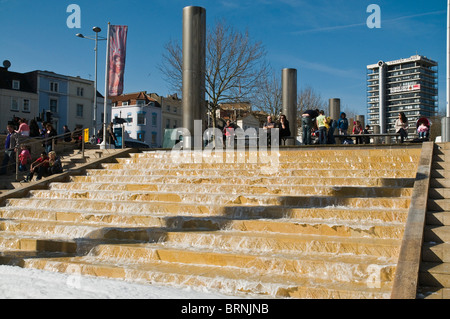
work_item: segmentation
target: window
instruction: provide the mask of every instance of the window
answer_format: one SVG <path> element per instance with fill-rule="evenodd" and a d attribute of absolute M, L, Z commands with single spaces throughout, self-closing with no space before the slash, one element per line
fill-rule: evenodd
<path fill-rule="evenodd" d="M 56 82 L 50 82 L 50 91 L 53 92 L 58 92 L 58 83 Z"/>
<path fill-rule="evenodd" d="M 169 112 L 170 112 L 170 107 L 171 109 L 170 105 L 167 105 L 166 107 L 166 111 Z"/>
<path fill-rule="evenodd" d="M 129 105 L 129 101 L 123 101 L 122 104 L 122 106 L 128 106 Z"/>
<path fill-rule="evenodd" d="M 16 97 L 12 97 L 11 100 L 11 111 L 19 111 L 19 107 L 18 98 Z"/>
<path fill-rule="evenodd" d="M 84 88 L 80 87 L 77 87 L 77 96 L 82 96 L 80 97 L 84 96 Z"/>
<path fill-rule="evenodd" d="M 155 127 L 157 126 L 157 113 L 152 113 L 152 126 Z"/>
<path fill-rule="evenodd" d="M 145 125 L 145 114 L 143 111 L 142 113 L 138 113 L 137 116 L 137 125 Z"/>
<path fill-rule="evenodd" d="M 145 105 L 145 101 L 143 100 L 137 100 L 136 103 L 137 106 L 141 106 L 141 107 Z"/>
<path fill-rule="evenodd" d="M 15 90 L 20 90 L 20 81 L 17 80 L 13 80 L 12 83 L 12 88 Z"/>
<path fill-rule="evenodd" d="M 76 109 L 76 116 L 79 117 L 83 117 L 83 112 L 84 106 L 81 104 L 77 104 Z"/>
<path fill-rule="evenodd" d="M 129 113 L 128 112 L 127 117 L 126 119 L 128 124 L 131 125 L 129 124 L 133 123 L 133 118 L 131 113 Z"/>
<path fill-rule="evenodd" d="M 50 99 L 50 111 L 54 113 L 57 113 L 58 111 L 58 100 L 56 99 Z"/>
<path fill-rule="evenodd" d="M 30 112 L 30 100 L 26 99 L 24 99 L 23 102 L 23 112 L 28 112 L 26 113 Z"/>
<path fill-rule="evenodd" d="M 177 113 L 177 107 L 174 107 L 173 110 L 174 113 Z"/>
<path fill-rule="evenodd" d="M 166 124 L 165 128 L 168 129 L 170 128 L 170 119 L 166 119 Z"/>
<path fill-rule="evenodd" d="M 151 142 L 152 146 L 156 145 L 157 143 L 157 134 L 156 132 L 152 132 L 152 137 Z"/>
<path fill-rule="evenodd" d="M 140 141 L 145 142 L 145 132 L 138 132 L 137 135 L 137 139 Z"/>

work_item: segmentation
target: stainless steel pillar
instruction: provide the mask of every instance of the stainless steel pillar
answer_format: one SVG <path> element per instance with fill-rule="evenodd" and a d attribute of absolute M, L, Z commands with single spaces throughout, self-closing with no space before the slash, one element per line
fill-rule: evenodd
<path fill-rule="evenodd" d="M 450 118 L 448 117 L 444 117 L 441 121 L 441 141 L 444 142 L 450 142 Z"/>
<path fill-rule="evenodd" d="M 447 3 L 447 60 L 446 58 L 447 64 L 447 69 L 446 98 L 446 117 L 442 119 L 441 134 L 441 138 L 442 142 L 450 142 L 450 0 L 448 0 Z"/>
<path fill-rule="evenodd" d="M 282 112 L 286 117 L 289 123 L 291 134 L 294 138 L 292 141 L 292 139 L 286 140 L 286 145 L 296 145 L 297 129 L 297 69 L 286 68 L 282 70 L 282 97 L 283 103 Z"/>
<path fill-rule="evenodd" d="M 385 134 L 383 133 L 387 133 L 386 118 L 386 75 L 387 69 L 386 65 L 383 61 L 379 61 L 381 62 L 378 62 L 379 70 L 379 117 L 380 133 Z"/>
<path fill-rule="evenodd" d="M 339 98 L 331 98 L 333 99 L 329 99 L 329 113 L 328 113 L 332 120 L 338 121 L 340 117 L 340 102 L 341 102 Z"/>
<path fill-rule="evenodd" d="M 373 125 L 373 133 L 376 134 L 380 134 L 380 126 L 378 125 Z M 381 142 L 381 141 L 380 137 L 374 137 L 374 144 L 380 144 Z"/>
<path fill-rule="evenodd" d="M 183 127 L 189 131 L 191 136 L 183 136 L 183 144 L 184 148 L 198 147 L 198 143 L 197 139 L 193 139 L 194 129 L 194 120 L 202 120 L 203 116 L 202 112 L 206 112 L 205 105 L 205 76 L 206 62 L 205 58 L 206 42 L 206 11 L 203 7 L 190 6 L 183 9 L 183 41 L 182 92 L 183 122 Z"/>

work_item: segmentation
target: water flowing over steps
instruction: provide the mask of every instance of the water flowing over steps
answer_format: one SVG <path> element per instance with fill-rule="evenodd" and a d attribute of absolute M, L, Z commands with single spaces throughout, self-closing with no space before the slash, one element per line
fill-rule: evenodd
<path fill-rule="evenodd" d="M 111 164 L 103 164 L 103 169 L 89 170 L 86 176 L 74 176 L 69 183 L 53 183 L 48 190 L 31 190 L 29 198 L 9 199 L 6 207 L 0 208 L 0 262 L 48 270 L 114 278 L 157 284 L 215 290 L 234 295 L 298 298 L 389 298 L 406 220 L 421 148 L 343 149 L 325 150 L 280 150 L 276 157 L 276 164 L 228 163 L 204 163 L 214 157 L 202 158 L 203 163 L 172 163 L 170 152 L 147 152 L 134 154 Z"/>
<path fill-rule="evenodd" d="M 420 269 L 419 277 L 418 298 L 439 299 L 450 299 L 450 143 L 443 143 L 435 147 L 431 175 L 426 224 L 424 231 L 424 242 L 422 252 L 422 261 Z"/>

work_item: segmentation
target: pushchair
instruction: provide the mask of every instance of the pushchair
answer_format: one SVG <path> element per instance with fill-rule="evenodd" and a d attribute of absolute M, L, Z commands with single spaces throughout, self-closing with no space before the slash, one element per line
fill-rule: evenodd
<path fill-rule="evenodd" d="M 416 132 L 419 133 L 418 128 L 419 130 L 419 126 L 423 123 L 428 129 L 425 133 L 425 137 L 421 138 L 420 137 L 414 140 L 414 142 L 418 142 L 429 141 L 430 132 L 431 126 L 432 123 L 426 117 L 423 117 L 419 118 L 416 124 Z"/>

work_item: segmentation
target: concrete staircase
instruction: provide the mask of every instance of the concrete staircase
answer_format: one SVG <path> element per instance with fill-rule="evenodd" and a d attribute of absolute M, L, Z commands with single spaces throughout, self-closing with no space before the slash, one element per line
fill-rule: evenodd
<path fill-rule="evenodd" d="M 450 143 L 443 143 L 435 146 L 429 194 L 428 209 L 424 234 L 424 241 L 422 255 L 422 260 L 419 279 L 418 298 L 439 299 L 450 299 Z"/>
<path fill-rule="evenodd" d="M 275 156 L 277 165 L 261 164 L 262 158 L 256 163 L 250 161 L 251 153 L 245 153 L 245 163 L 209 163 L 213 157 L 201 157 L 201 163 L 174 162 L 170 152 L 148 152 L 133 154 L 112 164 L 103 164 L 103 169 L 89 170 L 86 176 L 76 176 L 68 183 L 53 183 L 49 190 L 33 190 L 28 198 L 9 199 L 7 206 L 0 209 L 0 262 L 79 275 L 99 276 L 140 282 L 219 291 L 226 294 L 278 298 L 389 298 L 421 149 L 417 148 L 331 148 L 280 150 Z"/>

